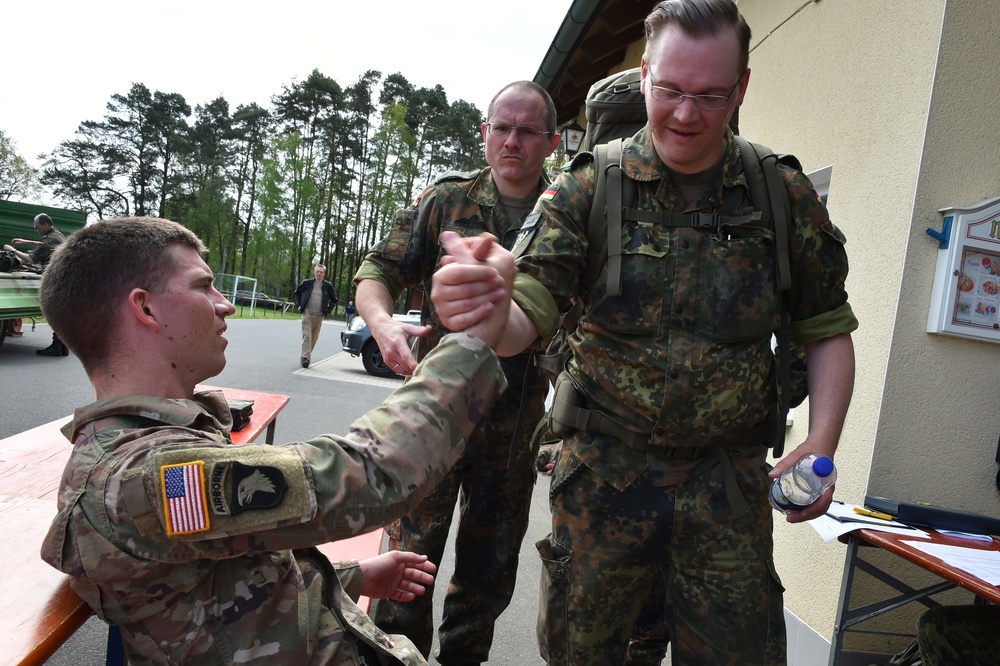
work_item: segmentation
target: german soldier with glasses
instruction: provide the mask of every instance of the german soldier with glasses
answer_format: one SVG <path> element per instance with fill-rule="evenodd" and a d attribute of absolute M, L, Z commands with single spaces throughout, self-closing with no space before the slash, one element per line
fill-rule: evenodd
<path fill-rule="evenodd" d="M 518 81 L 503 87 L 492 100 L 481 129 L 488 166 L 479 171 L 446 173 L 420 194 L 414 205 L 399 212 L 388 235 L 372 248 L 355 277 L 357 308 L 379 344 L 385 362 L 399 374 L 407 376 L 447 332 L 430 303 L 431 277 L 447 253 L 439 241 L 442 233 L 450 230 L 470 239 L 489 232 L 508 250 L 512 247 L 522 221 L 548 186 L 542 164 L 560 142 L 555 130 L 555 106 L 544 89 L 530 81 Z M 391 547 L 427 555 L 436 564 L 441 561 L 456 503 L 461 496 L 455 552 L 455 572 L 447 589 L 436 657 L 439 664 L 478 664 L 488 659 L 496 619 L 508 605 L 514 590 L 519 551 L 527 526 L 537 449 L 531 442 L 531 432 L 542 416 L 548 385 L 526 353 L 504 359 L 503 369 L 511 386 L 484 417 L 460 461 L 439 486 L 413 511 L 389 528 Z M 430 593 L 414 602 L 405 604 L 383 599 L 377 602 L 372 617 L 383 630 L 408 636 L 428 656 L 432 646 L 434 626 Z M 404 289 L 421 286 L 425 294 L 420 327 L 393 320 L 393 305 Z M 408 342 L 415 335 L 412 352 Z"/>
<path fill-rule="evenodd" d="M 807 451 L 834 456 L 853 389 L 854 359 L 851 333 L 857 326 L 845 289 L 848 266 L 843 237 L 803 173 L 781 166 L 790 206 L 791 334 L 808 351 L 809 435 L 769 471 L 765 457 L 780 432 L 776 361 L 769 342 L 781 319 L 772 228 L 700 227 L 693 220 L 736 218 L 754 210 L 738 147 L 727 124 L 748 90 L 750 29 L 732 0 L 663 0 L 648 14 L 640 80 L 649 122 L 623 144 L 621 165 L 627 184 L 635 193 L 621 229 L 621 295 L 608 295 L 605 276 L 585 285 L 588 221 L 597 188 L 593 158 L 584 152 L 535 206 L 540 219 L 516 250 L 518 273 L 501 353 L 514 353 L 550 338 L 574 297 L 584 295 L 583 314 L 568 340 L 573 353 L 557 385 L 555 398 L 590 416 L 566 425 L 549 492 L 553 532 L 538 544 L 544 567 L 538 628 L 541 654 L 550 665 L 581 666 L 625 663 L 627 643 L 643 602 L 659 581 L 666 590 L 666 616 L 674 663 L 733 666 L 786 664 L 786 645 L 781 584 L 773 567 L 772 512 L 766 499 L 771 480 Z M 448 265 L 435 275 L 432 299 L 444 323 L 456 331 L 478 319 L 468 308 L 485 289 L 462 279 L 459 265 Z M 832 488 L 816 504 L 787 516 L 792 523 L 823 515 L 832 499 Z M 446 246 L 463 241 L 446 236 Z"/>

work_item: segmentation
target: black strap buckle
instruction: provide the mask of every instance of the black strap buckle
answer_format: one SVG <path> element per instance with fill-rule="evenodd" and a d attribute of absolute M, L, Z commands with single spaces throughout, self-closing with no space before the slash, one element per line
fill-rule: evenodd
<path fill-rule="evenodd" d="M 701 212 L 692 214 L 692 226 L 703 228 L 717 228 L 720 224 L 720 215 L 713 213 L 708 213 Z"/>

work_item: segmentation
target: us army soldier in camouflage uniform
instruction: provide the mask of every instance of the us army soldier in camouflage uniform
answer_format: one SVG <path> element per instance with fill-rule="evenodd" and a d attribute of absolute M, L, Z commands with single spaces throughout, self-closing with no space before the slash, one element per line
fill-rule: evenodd
<path fill-rule="evenodd" d="M 490 345 L 495 344 L 506 315 L 513 261 L 507 252 L 483 272 L 497 289 L 484 307 L 495 321 L 469 333 L 448 335 L 417 369 L 411 382 L 353 424 L 347 436 L 327 435 L 285 446 L 233 446 L 229 439 L 231 418 L 225 399 L 218 393 L 194 395 L 195 384 L 219 373 L 225 365 L 225 320 L 235 309 L 214 287 L 212 273 L 199 255 L 205 248 L 190 231 L 168 220 L 132 218 L 100 222 L 75 233 L 56 254 L 43 279 L 40 302 L 47 318 L 81 360 L 96 390 L 97 402 L 78 410 L 64 431 L 75 446 L 61 482 L 57 516 L 43 544 L 42 558 L 71 577 L 71 586 L 104 621 L 120 625 L 131 664 L 426 664 L 409 639 L 382 633 L 354 603 L 359 594 L 410 600 L 433 580 L 434 566 L 419 555 L 392 552 L 366 561 L 333 565 L 313 546 L 371 531 L 410 510 L 462 453 L 464 442 L 506 382 Z M 490 252 L 492 241 L 478 246 Z"/>
<path fill-rule="evenodd" d="M 455 571 L 445 597 L 437 657 L 440 664 L 478 664 L 488 659 L 496 619 L 508 605 L 514 590 L 520 545 L 526 532 L 534 474 L 531 432 L 542 416 L 548 382 L 533 365 L 530 352 L 503 359 L 502 366 L 511 387 L 485 416 L 458 464 L 419 506 L 390 527 L 392 547 L 427 555 L 434 564 L 440 564 L 459 492 L 462 498 L 455 552 Z M 421 193 L 414 205 L 399 212 L 388 235 L 371 250 L 355 277 L 357 307 L 378 342 L 386 363 L 400 374 L 409 374 L 447 332 L 427 299 L 424 304 L 421 327 L 408 326 L 392 318 L 393 304 L 404 288 L 423 285 L 425 296 L 431 293 L 431 277 L 445 253 L 438 240 L 442 232 L 449 229 L 469 238 L 488 231 L 510 250 L 522 221 L 548 183 L 542 165 L 558 144 L 553 103 L 543 88 L 525 80 L 504 86 L 493 99 L 481 130 L 489 166 L 479 171 L 446 174 Z M 382 629 L 410 637 L 427 657 L 433 642 L 433 611 L 431 593 L 407 605 L 391 600 L 377 601 L 372 617 Z M 408 346 L 408 335 L 417 335 L 412 354 Z"/>
<path fill-rule="evenodd" d="M 737 146 L 726 124 L 747 90 L 749 29 L 732 0 L 665 0 L 646 18 L 646 44 L 641 70 L 648 125 L 623 144 L 622 168 L 636 189 L 635 214 L 625 215 L 621 241 L 621 296 L 607 296 L 606 276 L 582 286 L 588 243 L 586 229 L 596 188 L 592 157 L 584 153 L 554 183 L 525 222 L 510 320 L 499 352 L 517 351 L 538 338 L 548 340 L 574 295 L 585 291 L 584 313 L 570 339 L 573 355 L 557 386 L 555 401 L 580 418 L 575 426 L 562 422 L 564 440 L 551 483 L 552 534 L 537 545 L 544 563 L 538 630 L 542 656 L 551 664 L 577 666 L 622 664 L 632 627 L 646 595 L 659 577 L 665 579 L 669 632 L 675 663 L 706 665 L 785 664 L 786 652 L 781 585 L 773 566 L 766 452 L 777 432 L 776 365 L 769 342 L 780 321 L 772 229 L 719 225 L 719 216 L 738 217 L 753 209 Z M 792 336 L 808 350 L 810 420 L 808 438 L 774 467 L 774 477 L 807 451 L 834 455 L 853 388 L 854 358 L 850 333 L 858 326 L 844 291 L 848 267 L 843 239 L 804 174 L 782 168 L 793 217 L 790 243 Z M 463 299 L 476 296 L 478 287 L 455 279 L 447 265 L 435 276 L 433 298 L 444 323 L 456 331 L 477 318 L 464 312 Z M 794 523 L 824 514 L 833 496 L 830 490 L 814 505 L 788 517 Z"/>

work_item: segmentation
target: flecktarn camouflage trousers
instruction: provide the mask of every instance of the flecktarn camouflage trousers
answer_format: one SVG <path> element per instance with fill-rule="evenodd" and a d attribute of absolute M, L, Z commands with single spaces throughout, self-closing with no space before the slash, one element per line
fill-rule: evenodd
<path fill-rule="evenodd" d="M 772 564 L 772 513 L 766 498 L 769 482 L 763 449 L 754 457 L 732 460 L 736 481 L 754 516 L 748 528 L 735 526 L 726 493 L 722 465 L 716 464 L 694 478 L 673 486 L 655 486 L 646 472 L 622 492 L 605 483 L 573 454 L 572 446 L 563 445 L 551 485 L 552 533 L 537 544 L 543 563 L 538 635 L 541 654 L 548 664 L 562 666 L 593 666 L 624 663 L 631 632 L 648 594 L 662 577 L 667 591 L 667 625 L 674 658 L 685 665 L 722 666 L 785 666 L 786 643 L 781 584 Z"/>

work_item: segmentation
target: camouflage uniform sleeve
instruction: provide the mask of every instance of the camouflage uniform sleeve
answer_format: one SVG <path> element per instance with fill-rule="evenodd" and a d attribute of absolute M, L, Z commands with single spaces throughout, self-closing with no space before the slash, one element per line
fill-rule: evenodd
<path fill-rule="evenodd" d="M 531 231 L 533 237 L 525 244 L 517 259 L 518 278 L 515 282 L 513 298 L 532 320 L 545 341 L 557 328 L 559 314 L 568 310 L 580 287 L 579 278 L 585 273 L 588 243 L 586 231 L 595 187 L 593 160 L 580 159 L 575 161 L 572 171 L 562 173 L 538 200 L 533 211 L 526 221 L 538 214 L 537 228 Z M 539 290 L 539 286 L 546 289 L 551 299 L 544 299 Z"/>
<path fill-rule="evenodd" d="M 433 272 L 438 253 L 438 239 L 440 222 L 436 205 L 436 188 L 432 186 L 423 191 L 414 204 L 397 212 L 388 234 L 371 248 L 354 278 L 355 284 L 365 279 L 373 279 L 385 285 L 395 300 L 405 288 L 416 286 Z"/>
<path fill-rule="evenodd" d="M 781 166 L 786 179 L 793 218 L 793 234 L 790 259 L 792 276 L 792 291 L 790 308 L 792 316 L 792 333 L 797 343 L 805 345 L 843 333 L 852 332 L 859 326 L 849 303 L 845 284 L 848 273 L 848 261 L 845 247 L 846 238 L 830 219 L 826 207 L 816 193 L 809 179 L 803 173 Z"/>
<path fill-rule="evenodd" d="M 556 332 L 559 322 L 559 311 L 550 293 L 543 285 L 533 278 L 523 273 L 518 273 L 515 277 L 512 298 L 533 322 L 540 336 L 539 341 L 543 348 Z"/>
<path fill-rule="evenodd" d="M 337 576 L 346 594 L 347 594 L 356 604 L 361 596 L 364 580 L 364 574 L 357 560 L 349 560 L 332 563 L 337 573 Z"/>
<path fill-rule="evenodd" d="M 376 529 L 412 510 L 462 454 L 465 442 L 495 398 L 507 387 L 496 355 L 481 341 L 464 333 L 449 335 L 418 367 L 412 379 L 386 399 L 385 403 L 356 420 L 346 436 L 324 435 L 302 443 L 288 445 L 208 446 L 205 441 L 156 446 L 142 467 L 127 472 L 119 487 L 115 483 L 105 502 L 118 506 L 119 542 L 130 544 L 129 550 L 149 559 L 234 556 L 243 552 L 297 548 L 342 539 Z"/>

